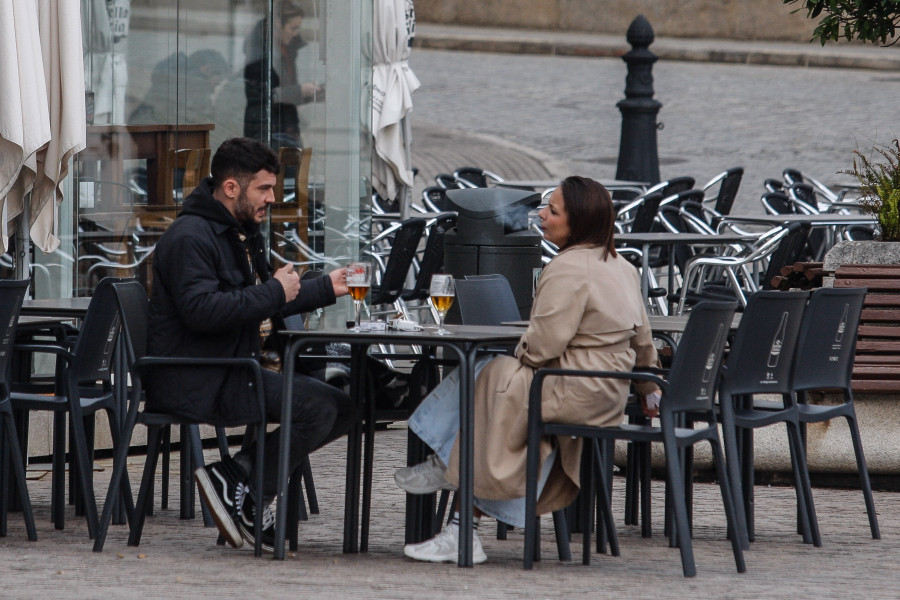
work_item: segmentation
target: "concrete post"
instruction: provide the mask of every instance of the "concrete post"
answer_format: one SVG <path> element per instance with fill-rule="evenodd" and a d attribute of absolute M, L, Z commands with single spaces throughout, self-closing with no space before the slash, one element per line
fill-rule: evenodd
<path fill-rule="evenodd" d="M 657 128 L 656 117 L 662 104 L 654 99 L 652 68 L 658 57 L 647 48 L 654 40 L 654 32 L 648 20 L 642 15 L 638 15 L 631 24 L 625 37 L 633 49 L 622 56 L 627 65 L 628 73 L 626 78 L 625 99 L 618 102 L 617 106 L 622 114 L 622 123 L 616 179 L 658 183 L 660 179 L 656 132 Z"/>

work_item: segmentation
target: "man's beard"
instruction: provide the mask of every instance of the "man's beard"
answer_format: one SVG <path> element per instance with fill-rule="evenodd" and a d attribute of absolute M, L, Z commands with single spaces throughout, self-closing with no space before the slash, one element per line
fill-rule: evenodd
<path fill-rule="evenodd" d="M 241 187 L 241 190 L 235 204 L 235 214 L 236 218 L 240 223 L 250 225 L 256 225 L 257 223 L 255 218 L 256 212 L 248 198 L 243 187 Z"/>

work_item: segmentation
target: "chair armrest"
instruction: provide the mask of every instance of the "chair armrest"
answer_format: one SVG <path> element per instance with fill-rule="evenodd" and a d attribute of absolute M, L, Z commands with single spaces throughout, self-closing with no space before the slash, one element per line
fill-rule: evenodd
<path fill-rule="evenodd" d="M 54 354 L 62 357 L 70 363 L 74 358 L 73 353 L 68 349 L 58 345 L 48 344 L 35 344 L 21 343 L 14 345 L 14 350 L 35 353 Z"/>
<path fill-rule="evenodd" d="M 657 384 L 665 393 L 668 383 L 658 375 L 642 370 L 650 368 L 641 367 L 642 371 L 632 371 L 628 372 L 616 371 L 594 371 L 551 368 L 543 368 L 536 371 L 531 384 L 529 396 L 529 422 L 538 422 L 541 418 L 541 403 L 543 383 L 547 376 L 581 377 L 586 378 L 597 378 L 645 381 Z"/>

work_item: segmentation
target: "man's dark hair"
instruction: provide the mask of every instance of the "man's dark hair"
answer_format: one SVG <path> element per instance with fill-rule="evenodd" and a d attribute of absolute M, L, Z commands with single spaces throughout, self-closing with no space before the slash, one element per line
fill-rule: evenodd
<path fill-rule="evenodd" d="M 249 138 L 231 138 L 226 140 L 220 145 L 212 159 L 211 170 L 213 189 L 220 187 L 228 177 L 232 177 L 238 180 L 242 187 L 246 186 L 255 174 L 262 170 L 278 175 L 279 165 L 277 156 L 268 146 L 256 140 Z"/>
<path fill-rule="evenodd" d="M 610 194 L 603 185 L 592 179 L 571 175 L 560 184 L 570 232 L 566 247 L 578 244 L 591 244 L 606 248 L 608 255 L 616 256 L 613 234 L 615 216 Z"/>

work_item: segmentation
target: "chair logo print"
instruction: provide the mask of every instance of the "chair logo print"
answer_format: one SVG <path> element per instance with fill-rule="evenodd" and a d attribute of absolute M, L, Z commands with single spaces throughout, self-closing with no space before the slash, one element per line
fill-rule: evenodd
<path fill-rule="evenodd" d="M 711 351 L 708 355 L 704 368 L 703 374 L 701 379 L 702 383 L 707 384 L 712 380 L 715 374 L 716 366 L 717 354 Z M 707 385 L 703 385 L 700 389 L 701 398 L 705 401 L 710 397 L 710 391 Z M 724 333 L 724 326 L 720 326 L 715 337 L 716 347 Z"/>
<path fill-rule="evenodd" d="M 789 314 L 788 312 L 784 312 L 782 316 L 780 324 L 773 339 L 767 363 L 768 368 L 777 368 L 780 356 L 786 331 Z"/>
<path fill-rule="evenodd" d="M 835 343 L 832 347 L 833 350 L 839 351 L 841 348 L 841 344 L 846 327 L 849 310 L 849 303 L 845 303 L 842 314 L 835 337 Z M 828 358 L 832 361 L 837 361 L 838 357 L 833 356 Z"/>

